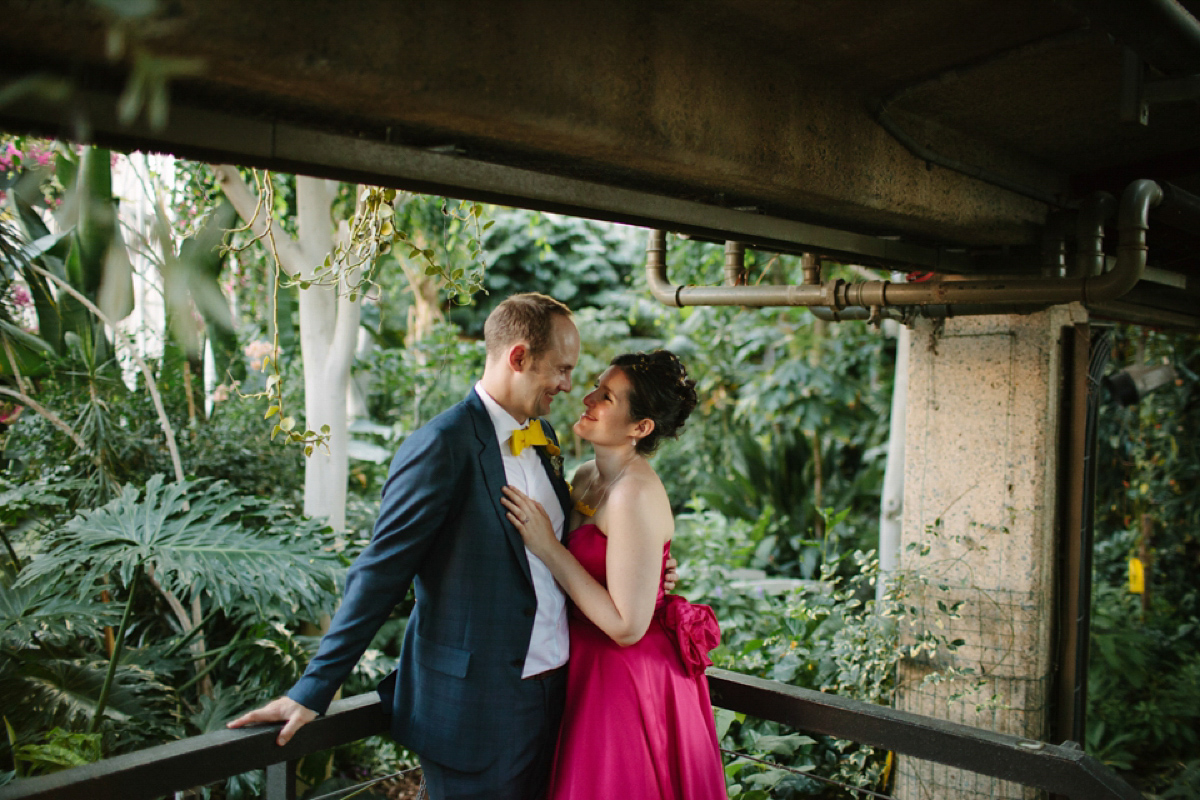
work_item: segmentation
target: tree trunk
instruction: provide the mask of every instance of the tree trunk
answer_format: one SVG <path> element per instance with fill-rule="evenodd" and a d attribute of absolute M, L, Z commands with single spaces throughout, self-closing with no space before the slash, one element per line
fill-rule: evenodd
<path fill-rule="evenodd" d="M 880 574 L 876 583 L 877 608 L 881 607 L 883 598 L 899 566 L 904 487 L 904 476 L 910 333 L 906 326 L 900 325 L 898 329 L 895 373 L 891 409 L 887 458 L 881 494 L 879 556 L 880 562 Z"/>
<path fill-rule="evenodd" d="M 348 470 L 346 397 L 360 316 L 360 300 L 350 301 L 344 282 L 336 285 L 314 283 L 299 292 L 300 347 L 305 378 L 305 428 L 317 431 L 329 425 L 328 452 L 317 447 L 305 464 L 304 513 L 324 519 L 336 530 L 344 530 Z M 297 240 L 293 240 L 277 227 L 273 231 L 274 245 L 282 270 L 294 279 L 313 280 L 317 268 L 333 249 L 335 233 L 330 211 L 336 192 L 336 182 L 297 176 Z M 267 223 L 261 209 L 255 219 L 257 199 L 232 165 L 215 167 L 221 187 L 244 221 L 251 222 L 255 235 L 265 235 Z"/>

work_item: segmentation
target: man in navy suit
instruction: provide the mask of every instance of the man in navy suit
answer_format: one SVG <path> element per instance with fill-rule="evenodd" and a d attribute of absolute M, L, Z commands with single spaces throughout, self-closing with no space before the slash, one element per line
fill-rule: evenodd
<path fill-rule="evenodd" d="M 541 502 L 561 535 L 569 512 L 569 490 L 546 454 L 556 446 L 555 433 L 543 424 L 544 440 L 534 430 L 557 393 L 569 390 L 581 343 L 569 309 L 547 296 L 534 293 L 511 296 L 496 308 L 485 323 L 486 361 L 483 377 L 465 399 L 408 437 L 393 459 L 372 541 L 348 571 L 343 601 L 311 664 L 287 695 L 228 724 L 232 726 L 284 721 L 277 742 L 284 745 L 300 727 L 322 713 L 392 610 L 413 585 L 416 599 L 396 670 L 379 685 L 380 697 L 391 710 L 393 737 L 420 755 L 429 794 L 433 800 L 478 798 L 524 800 L 541 795 L 551 761 L 562 711 L 568 650 L 565 599 L 546 567 L 527 551 L 500 504 L 502 486 L 512 484 Z"/>

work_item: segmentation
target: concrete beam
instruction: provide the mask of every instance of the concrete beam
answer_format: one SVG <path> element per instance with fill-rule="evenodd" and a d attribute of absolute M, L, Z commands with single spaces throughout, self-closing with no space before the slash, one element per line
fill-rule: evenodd
<path fill-rule="evenodd" d="M 356 3 L 210 0 L 173 0 L 156 17 L 117 24 L 94 6 L 65 0 L 0 0 L 0 52 L 10 76 L 45 70 L 67 76 L 89 90 L 114 94 L 122 88 L 136 51 L 160 58 L 195 58 L 205 67 L 201 77 L 173 84 L 173 102 L 180 108 L 207 110 L 413 146 L 454 148 L 477 160 L 727 207 L 751 207 L 769 214 L 877 234 L 977 245 L 1029 243 L 1047 211 L 1042 204 L 946 170 L 927 168 L 874 123 L 860 88 L 807 68 L 797 53 L 776 47 L 756 49 L 753 35 L 710 25 L 713 17 L 687 12 L 691 5 L 578 0 L 564 13 L 561 4 L 542 2 L 399 3 L 371 0 Z M 1065 185 L 1066 176 L 920 120 L 910 120 L 920 137 L 936 137 L 978 162 L 1017 172 L 1053 193 Z M 196 129 L 187 143 L 164 139 L 164 150 L 180 145 L 229 150 L 219 131 Z M 112 63 L 105 54 L 106 35 L 123 30 L 127 54 Z M 20 127 L 26 118 L 9 109 L 4 124 Z M 247 140 L 243 160 L 252 163 L 258 146 Z M 763 3 L 713 4 L 761 10 Z M 79 119 L 74 108 L 63 119 Z"/>

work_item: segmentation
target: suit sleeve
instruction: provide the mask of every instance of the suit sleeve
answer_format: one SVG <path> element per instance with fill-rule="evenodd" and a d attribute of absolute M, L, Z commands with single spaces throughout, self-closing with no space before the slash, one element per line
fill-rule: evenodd
<path fill-rule="evenodd" d="M 433 431 L 427 426 L 410 436 L 396 453 L 383 493 L 372 540 L 348 570 L 342 603 L 306 672 L 286 695 L 309 709 L 324 713 L 336 693 L 395 606 L 404 599 L 423 559 L 455 507 L 458 479 L 462 472 L 463 454 L 450 433 Z"/>

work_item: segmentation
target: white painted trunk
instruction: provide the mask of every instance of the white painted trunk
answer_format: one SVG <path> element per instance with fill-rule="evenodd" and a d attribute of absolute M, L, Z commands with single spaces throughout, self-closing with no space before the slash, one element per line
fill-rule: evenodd
<path fill-rule="evenodd" d="M 318 431 L 329 425 L 328 452 L 317 447 L 305 463 L 304 514 L 325 519 L 336 531 L 345 529 L 345 507 L 348 472 L 346 399 L 360 318 L 360 300 L 350 301 L 341 286 L 312 285 L 299 293 L 300 338 L 306 401 L 303 429 Z M 278 226 L 274 229 L 275 249 L 285 272 L 294 277 L 311 279 L 334 246 L 334 232 L 331 209 L 337 186 L 334 182 L 305 177 L 297 177 L 298 240 L 290 240 Z M 223 190 L 244 221 L 254 219 L 257 199 L 232 166 L 217 167 Z M 265 226 L 262 219 L 256 219 L 253 230 L 261 236 Z"/>
<path fill-rule="evenodd" d="M 325 518 L 334 530 L 344 530 L 348 473 L 346 395 L 344 387 L 340 392 L 332 391 L 305 365 L 307 427 L 319 431 L 322 425 L 328 424 L 330 428 L 328 452 L 318 447 L 305 461 L 304 513 L 309 516 Z"/>
<path fill-rule="evenodd" d="M 314 284 L 300 291 L 299 306 L 300 334 L 305 380 L 305 425 L 309 429 L 319 432 L 324 425 L 329 425 L 328 453 L 318 447 L 306 461 L 305 476 L 304 513 L 315 518 L 325 518 L 335 530 L 344 530 L 348 472 L 346 399 L 360 318 L 361 300 L 349 301 L 344 285 L 333 286 Z M 299 243 L 305 258 L 300 275 L 310 278 L 334 247 L 333 226 L 330 210 L 336 191 L 336 183 L 315 178 L 297 177 L 297 198 Z"/>
<path fill-rule="evenodd" d="M 877 608 L 899 566 L 903 506 L 906 434 L 906 415 L 908 388 L 910 334 L 908 326 L 900 325 L 897 336 L 897 353 L 891 409 L 888 450 L 881 499 L 879 556 L 880 562 L 880 574 L 876 588 Z"/>

